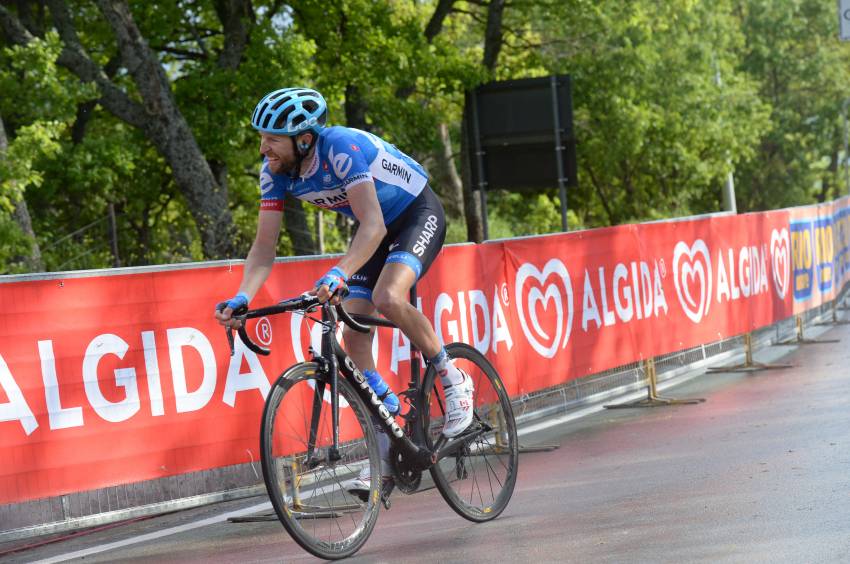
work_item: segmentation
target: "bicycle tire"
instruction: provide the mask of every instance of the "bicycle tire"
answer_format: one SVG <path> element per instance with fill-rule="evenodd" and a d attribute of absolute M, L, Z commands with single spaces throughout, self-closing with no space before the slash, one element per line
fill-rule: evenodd
<path fill-rule="evenodd" d="M 348 557 L 361 548 L 373 530 L 380 509 L 380 455 L 377 441 L 368 411 L 352 386 L 340 375 L 338 387 L 340 399 L 339 452 L 343 459 L 330 463 L 327 454 L 332 442 L 331 406 L 329 399 L 329 385 L 319 373 L 316 363 L 306 362 L 292 366 L 279 377 L 268 394 L 263 414 L 261 433 L 261 459 L 264 479 L 271 502 L 280 521 L 292 538 L 305 550 L 316 556 L 330 560 Z M 344 484 L 358 475 L 360 470 L 369 465 L 370 489 L 364 501 L 347 491 Z M 314 417 L 316 421 L 316 448 L 311 453 L 307 446 Z"/>
<path fill-rule="evenodd" d="M 497 372 L 484 355 L 471 346 L 461 343 L 455 343 L 445 346 L 448 354 L 473 380 L 475 387 L 473 402 L 475 417 L 469 429 L 491 429 L 473 438 L 458 452 L 448 456 L 429 469 L 436 486 L 447 503 L 462 517 L 475 522 L 489 521 L 501 514 L 510 501 L 516 481 L 519 458 L 518 438 L 510 400 Z M 428 367 L 423 380 L 423 422 L 427 444 L 431 449 L 441 433 L 445 406 L 441 384 L 433 366 Z M 465 432 L 456 440 L 461 440 Z"/>

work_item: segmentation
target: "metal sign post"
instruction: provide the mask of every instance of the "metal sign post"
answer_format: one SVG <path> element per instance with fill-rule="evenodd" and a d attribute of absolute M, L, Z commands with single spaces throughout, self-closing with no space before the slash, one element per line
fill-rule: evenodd
<path fill-rule="evenodd" d="M 565 149 L 562 138 L 562 131 L 559 114 L 560 114 L 557 84 L 557 76 L 550 76 L 550 84 L 552 96 L 552 107 L 554 131 L 554 138 L 557 172 L 557 179 L 559 191 L 562 231 L 568 231 L 567 212 L 567 197 L 566 182 L 562 153 Z"/>
<path fill-rule="evenodd" d="M 850 194 L 850 132 L 848 132 L 848 120 L 847 116 L 848 110 L 848 105 L 850 105 L 850 98 L 847 98 L 843 101 L 841 110 L 843 123 L 844 135 L 843 139 L 844 143 L 844 151 L 843 160 L 844 164 L 846 188 L 849 196 Z"/>
<path fill-rule="evenodd" d="M 839 36 L 841 41 L 850 41 L 850 0 L 838 0 L 839 32 Z"/>

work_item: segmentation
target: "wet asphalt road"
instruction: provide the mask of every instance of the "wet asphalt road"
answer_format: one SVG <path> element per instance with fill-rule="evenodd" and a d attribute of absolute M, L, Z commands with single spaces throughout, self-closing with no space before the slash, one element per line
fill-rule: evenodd
<path fill-rule="evenodd" d="M 372 538 L 349 562 L 633 562 L 850 563 L 850 325 L 828 329 L 821 338 L 841 338 L 841 343 L 782 349 L 796 368 L 747 374 L 705 374 L 664 392 L 673 397 L 705 397 L 707 402 L 697 405 L 605 411 L 521 437 L 522 444 L 559 444 L 557 451 L 522 454 L 516 492 L 504 514 L 492 523 L 472 524 L 455 515 L 434 489 L 410 496 L 394 493 L 392 510 L 382 512 Z M 223 563 L 228 562 L 316 562 L 293 542 L 277 522 L 231 523 L 226 521 L 71 560 L 75 562 Z M 170 514 L 92 533 L 0 558 L 9 562 L 32 562 L 164 530 L 264 502 L 261 497 Z"/>

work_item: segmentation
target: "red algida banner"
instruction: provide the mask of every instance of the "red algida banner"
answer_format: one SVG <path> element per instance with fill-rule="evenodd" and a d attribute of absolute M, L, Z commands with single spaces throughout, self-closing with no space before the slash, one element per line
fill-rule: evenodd
<path fill-rule="evenodd" d="M 235 355 L 230 354 L 224 331 L 213 319 L 214 305 L 237 291 L 242 267 L 200 266 L 192 268 L 102 276 L 71 276 L 0 284 L 4 312 L 0 324 L 0 505 L 258 460 L 261 408 L 272 383 L 289 365 L 307 359 L 310 343 L 318 350 L 321 328 L 298 314 L 258 319 L 247 328 L 255 340 L 273 349 L 270 357 L 258 357 L 237 340 Z M 463 341 L 485 353 L 500 373 L 511 395 L 529 393 L 620 365 L 750 331 L 794 314 L 789 211 L 774 212 L 619 227 L 445 248 L 426 277 L 418 283 L 419 306 L 444 342 Z M 336 262 L 330 259 L 278 263 L 252 306 L 261 307 L 302 293 Z M 382 328 L 376 334 L 373 350 L 380 371 L 397 392 L 404 387 L 410 368 L 410 343 L 398 330 Z"/>

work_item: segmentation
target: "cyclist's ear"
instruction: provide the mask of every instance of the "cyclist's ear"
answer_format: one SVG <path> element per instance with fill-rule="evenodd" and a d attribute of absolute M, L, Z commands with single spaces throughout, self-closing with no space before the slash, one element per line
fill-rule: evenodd
<path fill-rule="evenodd" d="M 309 150 L 313 142 L 313 132 L 306 132 L 297 136 L 296 137 L 296 143 L 300 151 L 305 152 Z"/>

